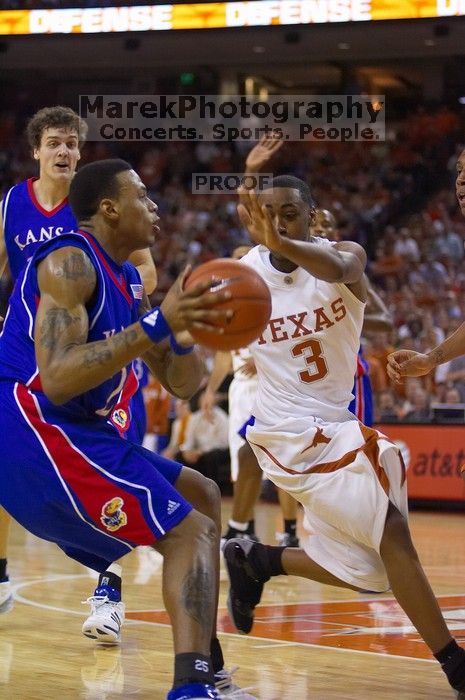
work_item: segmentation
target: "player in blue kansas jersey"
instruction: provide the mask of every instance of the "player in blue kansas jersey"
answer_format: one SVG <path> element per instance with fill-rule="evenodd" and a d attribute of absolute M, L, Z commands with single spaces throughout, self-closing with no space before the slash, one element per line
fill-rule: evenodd
<path fill-rule="evenodd" d="M 161 457 L 121 438 L 107 420 L 124 421 L 117 402 L 135 358 L 141 355 L 151 371 L 173 395 L 186 399 L 197 391 L 205 370 L 187 329 L 228 320 L 232 312 L 215 307 L 231 297 L 228 290 L 210 293 L 212 280 L 183 292 L 184 273 L 171 288 L 159 308 L 150 310 L 138 300 L 135 286 L 141 279 L 133 266 L 125 262 L 132 251 L 152 245 L 157 231 L 158 212 L 137 174 L 124 161 L 110 160 L 85 165 L 71 183 L 70 202 L 80 226 L 79 233 L 63 234 L 40 247 L 19 277 L 13 293 L 0 342 L 0 399 L 2 407 L 0 501 L 15 519 L 35 535 L 58 544 L 71 558 L 100 571 L 138 545 L 151 545 L 164 556 L 163 595 L 172 622 L 175 654 L 174 682 L 167 698 L 220 698 L 214 687 L 214 672 L 222 673 L 223 659 L 215 628 L 219 581 L 220 492 L 217 486 L 198 472 Z M 118 592 L 109 581 L 106 585 L 107 604 L 118 610 Z"/>
<path fill-rule="evenodd" d="M 37 248 L 43 243 L 63 233 L 77 228 L 77 223 L 68 202 L 68 194 L 71 181 L 75 173 L 87 132 L 87 125 L 71 108 L 60 106 L 42 108 L 30 120 L 27 127 L 27 136 L 33 157 L 39 163 L 39 177 L 29 179 L 14 186 L 6 192 L 0 207 L 0 276 L 8 263 L 13 281 Z M 0 509 L 0 613 L 9 611 L 14 603 L 7 571 L 7 544 L 10 520 L 7 514 Z M 139 268 L 146 291 L 150 294 L 156 286 L 156 271 L 149 249 L 133 252 L 130 261 Z"/>

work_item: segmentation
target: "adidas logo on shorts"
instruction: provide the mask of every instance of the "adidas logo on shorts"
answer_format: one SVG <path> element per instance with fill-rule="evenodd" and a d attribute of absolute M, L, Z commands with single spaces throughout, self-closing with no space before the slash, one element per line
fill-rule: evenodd
<path fill-rule="evenodd" d="M 168 500 L 168 503 L 167 512 L 170 516 L 180 505 L 180 503 L 170 500 Z"/>

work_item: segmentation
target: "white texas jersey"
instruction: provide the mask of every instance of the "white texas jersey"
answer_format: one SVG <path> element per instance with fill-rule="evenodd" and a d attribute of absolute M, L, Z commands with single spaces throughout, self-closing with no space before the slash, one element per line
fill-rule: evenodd
<path fill-rule="evenodd" d="M 274 269 L 269 259 L 270 253 L 264 246 L 256 246 L 242 258 L 241 262 L 252 267 L 264 278 L 270 289 L 272 300 L 272 308 L 270 320 L 261 336 L 249 346 L 257 368 L 258 388 L 254 414 L 258 422 L 271 426 L 291 417 L 311 418 L 316 417 L 326 421 L 346 420 L 352 415 L 346 410 L 351 400 L 365 306 L 344 284 L 328 283 L 317 279 L 300 267 L 288 274 Z M 326 239 L 313 238 L 315 245 L 335 245 Z"/>

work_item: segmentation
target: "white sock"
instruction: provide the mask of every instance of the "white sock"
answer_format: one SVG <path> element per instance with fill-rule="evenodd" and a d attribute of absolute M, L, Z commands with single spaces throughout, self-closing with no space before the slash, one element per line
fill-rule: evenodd
<path fill-rule="evenodd" d="M 241 522 L 235 521 L 231 519 L 231 520 L 228 521 L 228 525 L 233 528 L 241 532 L 245 532 L 249 526 L 249 522 Z"/>

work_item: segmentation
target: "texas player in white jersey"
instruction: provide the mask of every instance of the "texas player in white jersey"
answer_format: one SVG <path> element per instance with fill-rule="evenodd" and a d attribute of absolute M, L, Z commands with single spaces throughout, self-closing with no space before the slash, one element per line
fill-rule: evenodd
<path fill-rule="evenodd" d="M 253 240 L 259 245 L 241 260 L 259 272 L 268 284 L 272 299 L 272 316 L 261 337 L 250 346 L 257 370 L 258 390 L 254 412 L 255 422 L 247 429 L 247 437 L 265 474 L 279 487 L 289 491 L 302 505 L 313 533 L 302 548 L 273 547 L 240 539 L 229 540 L 223 548 L 231 583 L 228 605 L 235 627 L 244 634 L 251 631 L 255 606 L 259 603 L 265 582 L 273 575 L 292 574 L 327 584 L 359 590 L 384 591 L 389 587 L 421 636 L 441 663 L 453 687 L 465 693 L 465 653 L 452 638 L 416 554 L 408 528 L 405 470 L 397 447 L 375 429 L 364 426 L 348 411 L 367 294 L 364 276 L 366 253 L 356 242 L 332 242 L 311 238 L 308 231 L 315 209 L 308 186 L 296 177 L 275 177 L 271 186 L 258 197 L 251 191 L 243 193 L 238 211 Z"/>
<path fill-rule="evenodd" d="M 228 393 L 230 467 L 233 486 L 233 500 L 231 517 L 228 521 L 228 528 L 223 536 L 222 541 L 242 536 L 246 538 L 257 539 L 255 531 L 254 509 L 262 488 L 262 473 L 252 449 L 242 436 L 242 429 L 252 414 L 257 388 L 257 379 L 255 366 L 250 351 L 247 347 L 229 352 L 218 351 L 215 355 L 213 368 L 206 387 L 205 400 L 211 408 L 216 403 L 216 392 L 228 374 L 233 373 L 233 377 L 229 386 Z M 296 535 L 297 515 L 297 505 L 294 499 L 280 489 L 278 495 L 286 532 L 276 534 L 280 539 L 293 546 L 298 546 L 298 539 Z M 240 245 L 233 250 L 231 258 L 239 260 L 250 251 L 251 245 Z"/>

